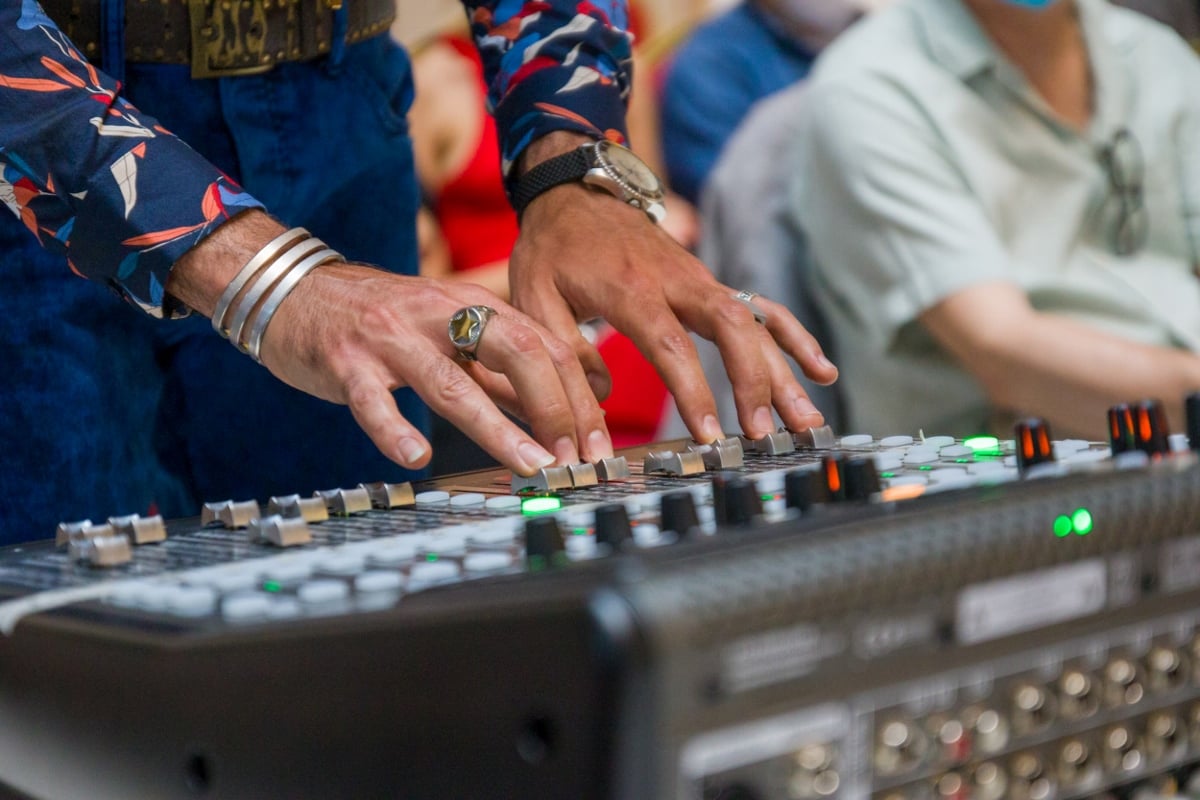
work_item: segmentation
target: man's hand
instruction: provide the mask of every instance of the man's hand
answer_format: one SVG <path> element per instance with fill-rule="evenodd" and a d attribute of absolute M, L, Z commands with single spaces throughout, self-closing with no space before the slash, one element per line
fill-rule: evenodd
<path fill-rule="evenodd" d="M 713 398 L 688 331 L 717 343 L 733 386 L 742 431 L 755 439 L 773 431 L 772 406 L 789 429 L 802 430 L 824 422 L 791 371 L 784 355 L 792 356 L 808 377 L 822 384 L 836 380 L 837 370 L 825 357 L 818 343 L 785 307 L 762 297 L 753 301 L 767 313 L 766 325 L 757 324 L 751 311 L 734 297 L 736 290 L 718 283 L 704 265 L 676 243 L 645 214 L 611 195 L 579 184 L 562 184 L 535 198 L 524 211 L 521 235 L 514 249 L 509 269 L 513 303 L 574 346 L 598 395 L 606 395 L 609 379 L 597 352 L 578 334 L 577 321 L 601 317 L 633 340 L 661 374 L 695 440 L 709 443 L 723 435 Z M 524 170 L 585 140 L 570 134 L 554 134 L 532 144 L 521 164 Z"/>
<path fill-rule="evenodd" d="M 566 464 L 612 456 L 612 447 L 599 407 L 572 348 L 542 326 L 479 286 L 395 275 L 358 263 L 323 264 L 303 279 L 280 306 L 267 329 L 261 351 L 263 363 L 281 380 L 318 397 L 348 405 L 358 422 L 384 454 L 408 468 L 427 465 L 431 450 L 425 436 L 400 415 L 391 391 L 409 385 L 437 413 L 452 422 L 505 465 L 525 476 L 555 461 Z M 282 231 L 282 226 L 256 211 L 229 222 L 189 253 L 174 269 L 167 291 L 209 316 L 221 289 L 258 248 Z M 460 359 L 448 335 L 448 322 L 456 311 L 470 305 L 487 305 L 499 312 L 486 323 L 473 363 Z M 505 408 L 530 423 L 534 439 L 506 418 L 499 408 Z"/>

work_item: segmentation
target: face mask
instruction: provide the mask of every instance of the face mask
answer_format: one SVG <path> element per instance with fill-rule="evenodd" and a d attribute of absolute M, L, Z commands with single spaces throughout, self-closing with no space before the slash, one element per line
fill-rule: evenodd
<path fill-rule="evenodd" d="M 1045 9 L 1056 4 L 1059 0 L 1004 0 L 1013 5 L 1033 9 Z"/>

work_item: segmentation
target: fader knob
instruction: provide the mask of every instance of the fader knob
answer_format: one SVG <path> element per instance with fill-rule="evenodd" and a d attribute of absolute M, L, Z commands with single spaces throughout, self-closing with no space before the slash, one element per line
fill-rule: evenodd
<path fill-rule="evenodd" d="M 1200 392 L 1190 393 L 1185 399 L 1186 429 L 1190 448 L 1194 451 L 1200 451 Z"/>
<path fill-rule="evenodd" d="M 1137 448 L 1151 455 L 1163 455 L 1170 452 L 1168 439 L 1169 431 L 1164 408 L 1160 400 L 1148 399 L 1138 403 L 1134 409 L 1134 426 Z"/>
<path fill-rule="evenodd" d="M 1133 409 L 1127 404 L 1123 403 L 1111 407 L 1108 411 L 1108 429 L 1111 452 L 1114 456 L 1137 449 L 1137 443 L 1134 428 L 1134 416 Z"/>
<path fill-rule="evenodd" d="M 603 505 L 594 511 L 594 527 L 596 544 L 605 544 L 614 551 L 620 548 L 624 542 L 632 538 L 631 526 L 627 510 L 624 505 L 617 503 Z"/>
<path fill-rule="evenodd" d="M 762 502 L 757 487 L 752 479 L 738 474 L 724 474 L 716 476 L 713 480 L 713 498 L 715 518 L 718 525 L 746 525 L 762 514 Z"/>
<path fill-rule="evenodd" d="M 684 490 L 669 493 L 662 496 L 661 503 L 661 530 L 666 531 L 673 531 L 681 538 L 686 538 L 700 532 L 700 524 L 694 496 L 690 491 Z"/>
<path fill-rule="evenodd" d="M 556 518 L 551 515 L 530 517 L 525 523 L 525 539 L 526 561 L 530 569 L 543 569 L 550 566 L 555 566 L 565 559 L 565 544 L 563 534 Z"/>
<path fill-rule="evenodd" d="M 824 479 L 822 471 L 815 470 L 808 468 L 794 469 L 787 473 L 784 480 L 786 504 L 788 508 L 793 508 L 804 514 L 808 513 L 812 508 L 828 502 L 830 498 Z"/>
<path fill-rule="evenodd" d="M 880 480 L 874 458 L 853 457 L 846 459 L 842 466 L 842 475 L 846 500 L 854 501 L 864 501 L 869 499 L 871 495 L 880 492 Z"/>
<path fill-rule="evenodd" d="M 1015 427 L 1015 443 L 1018 468 L 1023 473 L 1032 467 L 1044 463 L 1051 463 L 1054 459 L 1052 442 L 1048 424 L 1042 419 L 1031 418 L 1019 422 Z"/>

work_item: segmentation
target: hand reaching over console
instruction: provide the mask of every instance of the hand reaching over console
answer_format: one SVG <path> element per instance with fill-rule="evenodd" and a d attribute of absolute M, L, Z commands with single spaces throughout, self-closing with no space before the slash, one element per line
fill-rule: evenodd
<path fill-rule="evenodd" d="M 547 464 L 596 460 L 613 454 L 602 415 L 572 348 L 542 326 L 479 286 L 395 275 L 364 265 L 331 260 L 311 268 L 278 305 L 268 328 L 253 315 L 270 306 L 269 286 L 255 292 L 255 283 L 269 283 L 273 266 L 286 261 L 295 248 L 272 255 L 271 245 L 287 237 L 283 227 L 261 212 L 249 212 L 225 225 L 179 261 L 166 288 L 171 295 L 217 320 L 220 329 L 241 345 L 248 337 L 229 327 L 238 322 L 261 334 L 261 349 L 243 346 L 283 381 L 318 397 L 349 406 L 357 421 L 384 454 L 406 467 L 417 468 L 429 463 L 430 447 L 424 436 L 400 414 L 390 391 L 409 385 L 439 414 L 450 420 L 505 465 L 526 476 Z M 259 269 L 259 280 L 247 274 L 241 288 L 236 284 L 255 256 L 265 252 L 271 255 Z M 533 439 L 506 418 L 502 407 L 530 423 Z M 447 324 L 461 310 L 458 347 Z"/>
<path fill-rule="evenodd" d="M 670 238 L 646 213 L 606 192 L 592 190 L 575 180 L 542 191 L 523 207 L 522 230 L 509 265 L 513 302 L 574 346 L 598 395 L 606 394 L 609 379 L 597 352 L 578 334 L 577 321 L 601 317 L 632 339 L 658 370 L 677 402 L 682 417 L 696 441 L 711 442 L 723 436 L 715 403 L 688 332 L 694 332 L 714 342 L 720 350 L 735 392 L 739 421 L 745 434 L 757 439 L 773 431 L 772 406 L 788 428 L 800 431 L 823 423 L 823 419 L 793 375 L 785 359 L 792 356 L 808 377 L 822 384 L 835 381 L 838 369 L 826 359 L 818 343 L 784 306 L 756 296 L 738 300 L 739 292 L 716 281 L 704 265 Z M 527 151 L 525 169 L 591 140 L 571 134 L 556 133 L 534 142 Z"/>

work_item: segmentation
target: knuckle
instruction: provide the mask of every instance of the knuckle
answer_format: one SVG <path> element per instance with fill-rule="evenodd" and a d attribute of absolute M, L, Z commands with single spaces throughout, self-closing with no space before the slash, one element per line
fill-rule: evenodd
<path fill-rule="evenodd" d="M 378 394 L 376 386 L 370 381 L 362 378 L 354 377 L 347 380 L 345 387 L 345 394 L 347 405 L 356 410 L 363 410 L 369 408 L 374 402 Z"/>
<path fill-rule="evenodd" d="M 661 334 L 658 338 L 658 346 L 661 351 L 674 358 L 689 358 L 695 355 L 695 347 L 689 335 L 680 329 L 674 329 Z"/>
<path fill-rule="evenodd" d="M 749 309 L 740 302 L 730 297 L 721 295 L 713 305 L 712 314 L 722 325 L 739 326 L 753 323 L 753 317 Z"/>
<path fill-rule="evenodd" d="M 517 324 L 512 326 L 507 335 L 508 340 L 512 348 L 523 357 L 531 356 L 544 349 L 545 345 L 540 336 L 531 328 L 523 324 Z"/>
<path fill-rule="evenodd" d="M 460 403 L 472 395 L 476 385 L 467 374 L 450 361 L 441 363 L 433 369 L 432 380 L 434 393 L 440 402 L 447 405 Z"/>

